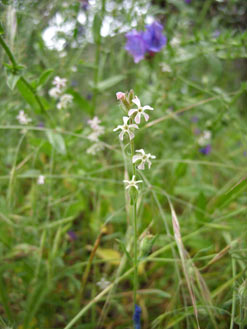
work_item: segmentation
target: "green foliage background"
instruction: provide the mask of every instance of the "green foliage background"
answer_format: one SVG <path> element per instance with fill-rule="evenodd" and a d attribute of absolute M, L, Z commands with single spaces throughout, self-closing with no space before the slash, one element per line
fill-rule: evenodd
<path fill-rule="evenodd" d="M 117 135 L 112 131 L 122 120 L 123 113 L 115 98 L 115 92 L 133 89 L 144 104 L 149 104 L 156 110 L 152 112 L 149 128 L 145 123 L 135 139 L 137 149 L 143 148 L 157 157 L 150 170 L 144 172 L 138 215 L 139 244 L 147 230 L 155 237 L 150 255 L 145 255 L 139 268 L 140 292 L 139 303 L 142 308 L 142 328 L 196 328 L 192 305 L 173 236 L 172 220 L 168 199 L 172 202 L 180 223 L 184 245 L 189 255 L 187 268 L 197 301 L 199 321 L 202 328 L 245 328 L 247 323 L 246 280 L 246 110 L 247 36 L 246 29 L 247 3 L 243 0 L 193 0 L 188 5 L 182 0 L 152 1 L 133 0 L 125 1 L 91 1 L 87 11 L 83 10 L 83 1 L 70 0 L 36 1 L 0 1 L 1 42 L 0 57 L 0 142 L 0 311 L 3 328 L 33 329 L 65 328 L 81 309 L 83 313 L 73 328 L 130 328 L 132 321 L 132 276 L 128 274 L 132 267 L 132 240 L 131 221 L 123 185 L 124 171 L 131 166 L 125 163 Z M 161 21 L 168 40 L 166 47 L 159 53 L 136 64 L 124 48 L 126 32 L 134 27 L 141 31 L 150 17 Z M 72 106 L 62 111 L 56 110 L 56 103 L 49 95 L 53 79 L 56 75 L 69 79 L 67 92 L 75 97 Z M 87 120 L 95 115 L 99 117 L 106 129 L 102 139 L 106 146 L 104 150 L 93 156 L 86 152 L 90 145 Z M 196 133 L 196 129 L 212 131 L 212 152 L 206 156 L 200 153 Z M 82 299 L 78 301 L 82 279 L 92 250 L 100 234 L 100 242 L 91 266 Z M 52 47 L 48 47 L 44 35 L 48 27 L 53 27 L 59 16 L 61 23 Z M 103 277 L 116 284 L 110 295 L 107 291 L 97 300 L 100 289 L 96 283 Z M 16 118 L 20 110 L 24 110 L 32 120 L 24 134 Z M 37 185 L 37 177 L 41 174 L 46 176 L 45 185 Z M 72 230 L 77 235 L 75 240 L 68 234 Z"/>

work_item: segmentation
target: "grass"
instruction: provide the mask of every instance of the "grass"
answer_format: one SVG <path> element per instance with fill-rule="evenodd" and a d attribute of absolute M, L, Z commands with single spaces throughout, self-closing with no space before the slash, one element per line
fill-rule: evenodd
<path fill-rule="evenodd" d="M 246 5 L 242 0 L 225 3 L 206 1 L 202 7 L 199 2 L 168 1 L 164 8 L 160 2 L 136 1 L 124 6 L 121 1 L 90 3 L 88 11 L 83 11 L 80 2 L 55 0 L 49 8 L 48 2 L 0 3 L 0 59 L 3 64 L 1 72 L 0 151 L 0 328 L 31 329 L 133 328 L 133 306 L 136 302 L 142 308 L 141 323 L 143 329 L 194 329 L 244 329 L 247 324 L 246 279 L 246 103 L 246 27 L 241 23 Z M 137 170 L 131 161 L 135 147 L 125 138 L 122 143 L 113 129 L 122 122 L 124 106 L 114 97 L 117 91 L 127 92 L 132 89 L 142 102 L 154 108 L 147 123 L 143 119 L 134 140 L 136 149 L 142 148 L 156 157 L 150 170 Z M 166 47 L 154 56 L 135 64 L 124 48 L 124 32 L 133 29 L 136 21 L 139 31 L 147 23 L 149 16 L 161 21 L 168 40 Z M 67 21 L 74 27 L 72 32 L 66 31 L 60 35 L 67 43 L 62 51 L 48 48 L 42 35 L 57 13 L 61 15 L 64 27 Z M 56 107 L 57 101 L 48 95 L 55 75 L 69 80 L 63 92 L 73 96 L 73 103 L 60 112 Z M 87 138 L 92 131 L 87 123 L 94 114 L 98 116 L 104 129 L 100 142 L 103 149 L 93 155 L 86 152 L 94 143 Z M 131 178 L 133 173 L 142 181 L 134 206 L 123 183 L 124 179 Z M 211 152 L 204 155 L 198 142 L 204 131 L 210 131 Z M 20 124 L 16 118 L 21 109 L 33 120 L 26 126 Z M 100 31 L 106 19 L 113 24 L 109 28 L 111 35 L 101 35 Z M 38 185 L 39 175 L 45 175 L 45 184 Z M 102 277 L 111 284 L 104 287 L 99 284 Z M 82 25 L 77 19 L 79 14 L 86 19 Z M 216 37 L 211 36 L 219 29 L 221 33 Z M 161 70 L 165 63 L 170 70 Z"/>

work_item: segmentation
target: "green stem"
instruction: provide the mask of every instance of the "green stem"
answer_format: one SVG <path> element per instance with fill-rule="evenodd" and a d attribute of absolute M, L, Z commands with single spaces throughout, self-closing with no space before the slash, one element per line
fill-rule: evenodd
<path fill-rule="evenodd" d="M 18 64 L 15 58 L 10 49 L 0 34 L 0 43 L 2 47 L 7 55 L 9 59 L 13 65 L 13 72 L 16 73 L 17 73 L 18 69 Z M 34 89 L 28 81 L 22 76 L 21 75 L 20 79 L 26 86 L 34 96 L 42 112 L 49 116 L 49 114 L 45 109 L 41 101 L 40 97 L 39 97 Z"/>
<path fill-rule="evenodd" d="M 235 312 L 236 308 L 236 294 L 235 281 L 234 283 L 233 292 L 232 301 L 232 305 L 231 318 L 230 329 L 233 329 L 234 325 Z M 236 275 L 236 261 L 233 257 L 232 260 L 232 274 L 234 278 Z"/>
<path fill-rule="evenodd" d="M 94 62 L 95 66 L 94 73 L 94 86 L 92 104 L 93 102 L 92 112 L 92 116 L 94 116 L 96 107 L 97 105 L 98 88 L 99 76 L 100 56 L 101 52 L 101 39 L 100 28 L 99 31 L 99 39 L 96 46 L 95 60 Z M 101 17 L 102 21 L 100 22 L 103 22 L 105 11 L 105 4 L 106 0 L 102 0 L 101 3 Z"/>
<path fill-rule="evenodd" d="M 137 208 L 136 195 L 134 196 L 133 205 L 133 218 L 134 238 L 134 263 L 133 286 L 133 312 L 135 312 L 135 305 L 137 304 L 137 300 L 138 280 L 138 261 L 137 254 L 138 250 L 137 241 L 138 240 L 137 233 Z M 136 173 L 136 169 L 135 165 L 132 161 L 133 156 L 135 151 L 134 141 L 133 139 L 130 143 L 131 149 L 131 158 L 133 174 L 134 176 Z"/>
<path fill-rule="evenodd" d="M 133 210 L 133 217 L 134 235 L 134 274 L 133 291 L 134 311 L 135 313 L 135 305 L 137 304 L 136 299 L 137 295 L 138 283 L 138 268 L 137 249 L 137 225 L 136 206 L 136 200 L 134 201 Z"/>
<path fill-rule="evenodd" d="M 0 43 L 3 48 L 5 51 L 7 55 L 12 63 L 14 67 L 15 70 L 17 67 L 17 63 L 10 49 L 0 34 Z"/>

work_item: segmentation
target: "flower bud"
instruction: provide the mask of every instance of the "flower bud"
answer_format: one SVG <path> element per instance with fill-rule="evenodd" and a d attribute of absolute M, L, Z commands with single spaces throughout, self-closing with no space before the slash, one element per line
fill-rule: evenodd
<path fill-rule="evenodd" d="M 125 98 L 125 93 L 121 92 L 117 92 L 116 95 L 117 100 L 122 100 L 122 102 Z"/>

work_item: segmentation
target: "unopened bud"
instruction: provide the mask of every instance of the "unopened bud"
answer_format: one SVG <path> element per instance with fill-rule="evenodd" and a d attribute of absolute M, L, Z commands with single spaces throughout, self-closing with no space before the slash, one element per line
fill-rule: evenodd
<path fill-rule="evenodd" d="M 125 98 L 125 93 L 121 92 L 117 92 L 116 95 L 117 100 L 122 100 L 122 102 Z"/>

